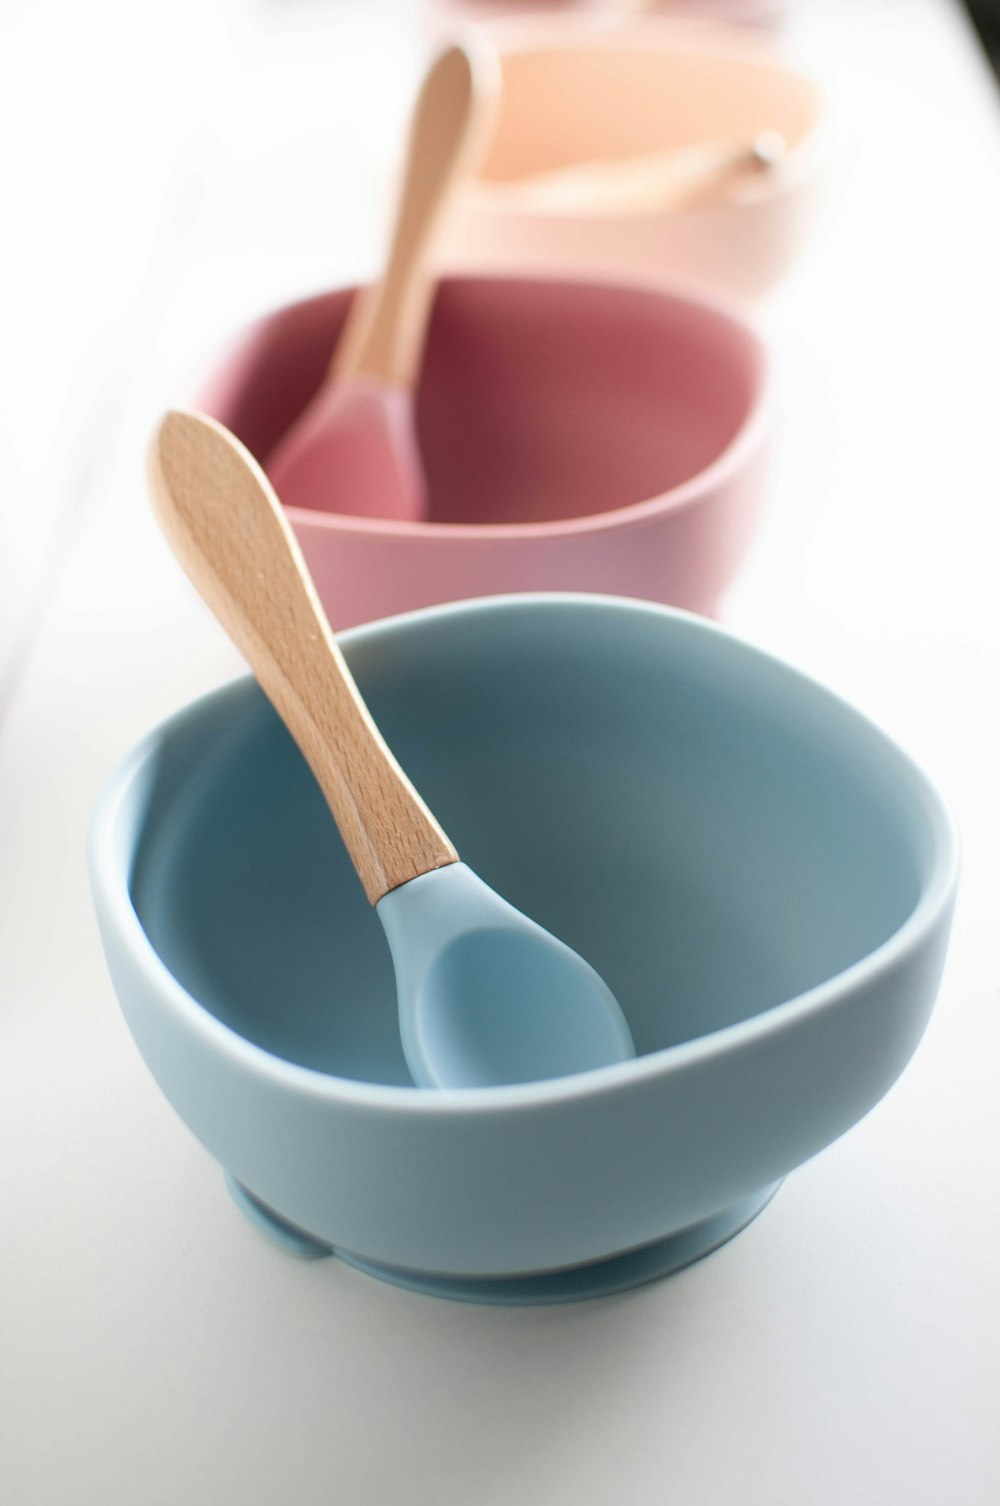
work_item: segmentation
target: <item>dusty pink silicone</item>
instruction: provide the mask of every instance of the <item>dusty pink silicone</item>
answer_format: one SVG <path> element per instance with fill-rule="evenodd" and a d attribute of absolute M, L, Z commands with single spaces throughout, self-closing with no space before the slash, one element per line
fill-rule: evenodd
<path fill-rule="evenodd" d="M 333 626 L 339 628 L 420 606 L 466 597 L 521 591 L 587 591 L 643 597 L 713 614 L 751 540 L 763 496 L 768 423 L 767 366 L 760 340 L 742 317 L 715 302 L 661 289 L 541 280 L 459 278 L 445 280 L 437 297 L 416 408 L 417 434 L 428 484 L 428 521 L 408 523 L 289 508 L 289 515 Z M 193 404 L 222 421 L 264 459 L 320 384 L 350 296 L 347 290 L 322 296 L 271 314 L 241 336 L 194 395 Z"/>
<path fill-rule="evenodd" d="M 614 19 L 614 0 L 426 0 L 428 13 L 444 26 L 453 27 L 460 22 L 481 22 L 495 17 L 532 19 L 537 15 L 549 14 L 575 22 L 588 18 L 599 17 L 606 24 Z M 795 0 L 649 0 L 646 10 L 650 15 L 683 22 L 721 22 L 779 30 L 786 22 Z M 627 9 L 624 0 L 619 9 Z"/>
<path fill-rule="evenodd" d="M 384 383 L 353 377 L 349 384 L 326 384 L 295 428 L 293 444 L 279 444 L 277 452 L 266 458 L 276 488 L 284 497 L 328 499 L 351 495 L 351 509 L 357 516 L 376 517 L 385 511 L 386 498 L 393 504 L 397 516 L 412 517 L 423 514 L 425 490 L 419 451 L 413 429 L 412 395 L 408 388 L 393 388 Z"/>

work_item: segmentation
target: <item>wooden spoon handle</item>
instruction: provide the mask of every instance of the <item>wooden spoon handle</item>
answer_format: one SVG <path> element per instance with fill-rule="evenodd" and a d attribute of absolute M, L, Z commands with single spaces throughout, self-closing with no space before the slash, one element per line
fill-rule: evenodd
<path fill-rule="evenodd" d="M 356 297 L 332 361 L 330 378 L 341 381 L 364 377 L 410 389 L 415 385 L 436 285 L 426 269 L 427 250 L 457 178 L 481 149 L 498 87 L 499 64 L 484 42 L 473 50 L 465 46 L 452 46 L 437 59 L 425 79 L 413 115 L 401 197 L 387 264 L 381 281 Z"/>
<path fill-rule="evenodd" d="M 297 543 L 263 471 L 236 438 L 213 419 L 175 411 L 167 415 L 152 442 L 149 460 L 150 483 L 159 523 L 189 576 L 245 658 L 309 763 L 327 801 L 370 901 L 374 904 L 388 891 L 426 872 L 456 861 L 458 854 L 396 762 L 373 721 L 334 638 Z"/>

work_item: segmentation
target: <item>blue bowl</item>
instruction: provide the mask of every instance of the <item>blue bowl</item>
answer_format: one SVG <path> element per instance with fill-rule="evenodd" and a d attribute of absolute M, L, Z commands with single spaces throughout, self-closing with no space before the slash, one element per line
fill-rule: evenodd
<path fill-rule="evenodd" d="M 797 672 L 703 620 L 654 605 L 598 597 L 527 595 L 443 606 L 356 629 L 341 639 L 351 666 L 389 742 L 470 865 L 496 889 L 587 957 L 612 986 L 632 1026 L 638 1059 L 573 1077 L 507 1088 L 438 1092 L 413 1087 L 399 1045 L 392 968 L 380 924 L 369 908 L 310 772 L 253 680 L 240 681 L 199 701 L 147 737 L 108 782 L 91 827 L 92 882 L 108 962 L 129 1028 L 165 1096 L 227 1173 L 232 1194 L 259 1225 L 300 1255 L 337 1254 L 392 1281 L 473 1301 L 558 1301 L 610 1291 L 677 1268 L 735 1234 L 767 1201 L 784 1175 L 835 1139 L 876 1104 L 904 1067 L 924 1030 L 940 980 L 956 880 L 956 842 L 950 818 L 930 782 L 899 748 L 853 709 Z"/>

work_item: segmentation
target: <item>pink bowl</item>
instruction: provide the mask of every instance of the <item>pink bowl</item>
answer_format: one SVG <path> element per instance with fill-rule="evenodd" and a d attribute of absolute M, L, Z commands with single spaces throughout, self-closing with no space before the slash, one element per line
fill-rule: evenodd
<path fill-rule="evenodd" d="M 749 545 L 764 490 L 768 376 L 762 343 L 739 316 L 714 303 L 657 289 L 542 280 L 451 278 L 438 291 L 417 404 L 417 429 L 431 496 L 428 520 L 414 524 L 293 508 L 287 510 L 334 628 L 458 598 L 522 591 L 589 591 L 648 598 L 711 615 Z M 266 464 L 268 454 L 320 383 L 347 308 L 349 291 L 322 295 L 269 314 L 241 335 L 195 394 L 193 405 L 224 422 Z"/>
<path fill-rule="evenodd" d="M 649 6 L 648 13 L 673 20 L 699 20 L 776 28 L 784 25 L 794 0 L 659 0 Z M 571 17 L 600 17 L 606 21 L 614 14 L 609 0 L 430 0 L 432 12 L 453 22 L 458 19 L 471 21 L 500 16 L 528 19 L 536 13 L 552 12 Z"/>
<path fill-rule="evenodd" d="M 605 27 L 551 16 L 491 25 L 487 30 L 501 57 L 502 89 L 494 142 L 480 171 L 457 198 L 440 258 L 444 266 L 493 272 L 577 270 L 585 275 L 677 279 L 743 298 L 760 296 L 777 284 L 806 244 L 822 199 L 828 142 L 826 101 L 818 85 L 773 48 L 735 28 L 686 26 L 646 17 Z M 707 201 L 683 207 L 651 204 L 624 209 L 547 203 L 519 186 L 518 180 L 585 162 L 619 160 L 710 143 L 749 142 L 766 129 L 778 132 L 786 142 L 786 155 L 771 173 L 742 177 Z"/>

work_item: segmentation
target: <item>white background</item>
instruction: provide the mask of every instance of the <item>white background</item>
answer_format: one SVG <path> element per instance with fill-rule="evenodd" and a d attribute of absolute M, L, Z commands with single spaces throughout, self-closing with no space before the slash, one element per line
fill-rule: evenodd
<path fill-rule="evenodd" d="M 964 833 L 965 871 L 951 959 L 934 1022 L 905 1077 L 860 1127 L 790 1178 L 763 1217 L 713 1257 L 658 1286 L 580 1307 L 506 1311 L 455 1306 L 393 1290 L 332 1261 L 301 1265 L 270 1247 L 233 1211 L 216 1168 L 175 1118 L 147 1075 L 118 1015 L 93 923 L 82 853 L 89 809 L 112 764 L 158 717 L 240 669 L 237 658 L 188 588 L 148 516 L 141 457 L 152 422 L 199 362 L 240 319 L 288 297 L 371 271 L 377 261 L 400 132 L 427 43 L 416 14 L 389 0 L 173 0 L 171 6 L 6 2 L 0 10 L 0 130 L 5 218 L 0 314 L 0 1499 L 8 1506 L 268 1506 L 275 1501 L 498 1506 L 737 1506 L 994 1506 L 1000 1498 L 1000 959 L 998 955 L 1000 596 L 997 589 L 1000 396 L 1000 117 L 994 86 L 959 7 L 948 0 L 802 0 L 787 44 L 827 82 L 837 103 L 837 146 L 829 206 L 808 255 L 760 314 L 779 362 L 780 430 L 767 522 L 727 609 L 729 624 L 817 675 L 877 718 L 926 764 L 952 801 Z"/>

